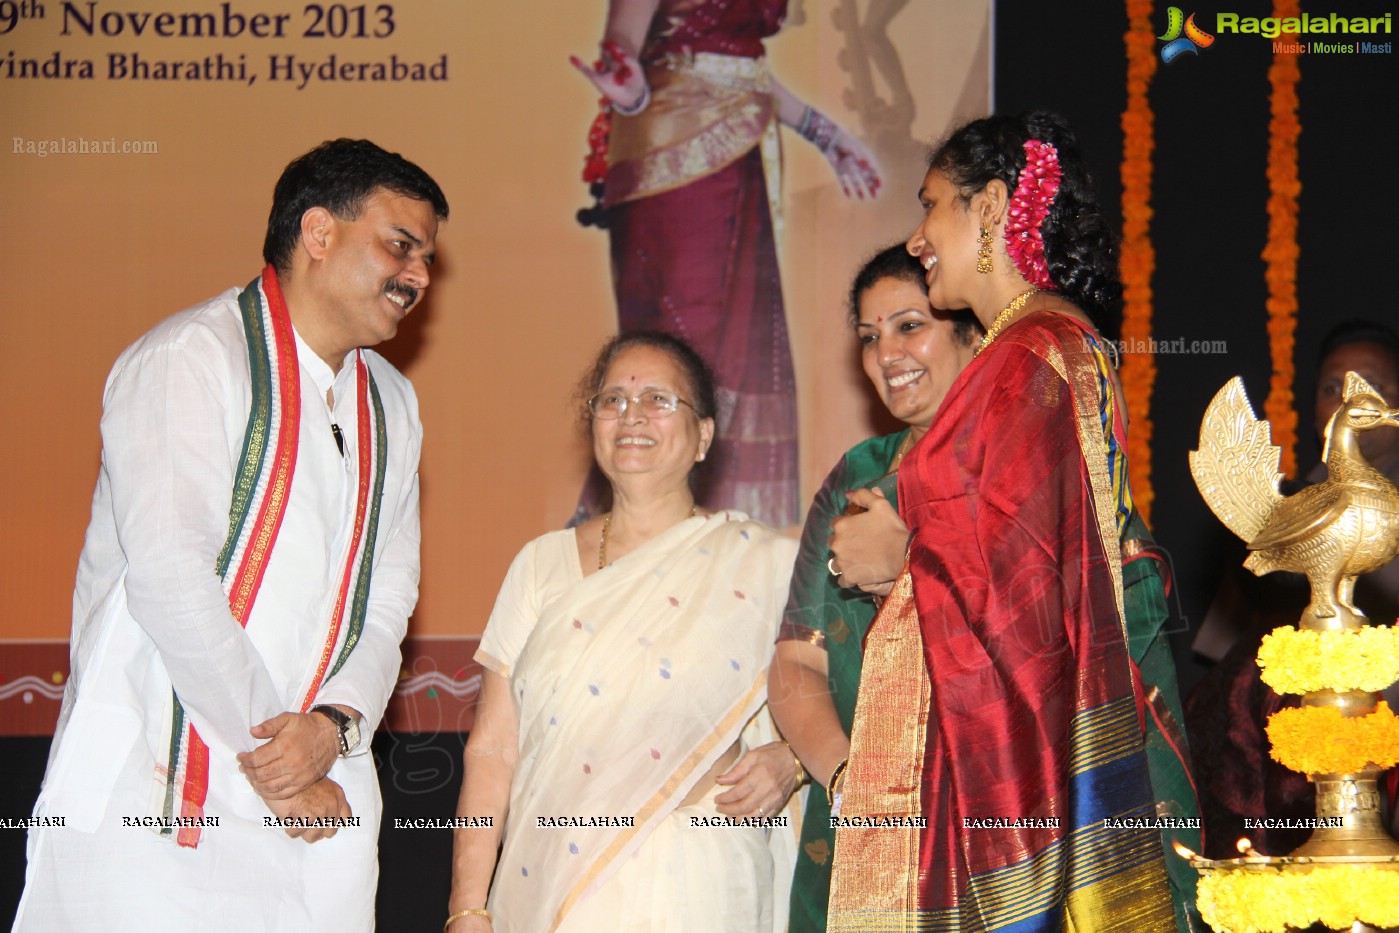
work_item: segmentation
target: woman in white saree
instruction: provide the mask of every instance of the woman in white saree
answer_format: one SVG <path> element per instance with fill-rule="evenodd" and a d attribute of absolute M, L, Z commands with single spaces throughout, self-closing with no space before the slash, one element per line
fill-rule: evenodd
<path fill-rule="evenodd" d="M 525 545 L 507 574 L 476 658 L 484 668 L 482 692 L 468 745 L 458 815 L 473 825 L 456 829 L 448 933 L 570 931 L 784 931 L 795 837 L 793 792 L 804 775 L 786 743 L 777 739 L 766 709 L 766 678 L 796 543 L 737 512 L 698 512 L 687 477 L 714 440 L 714 392 L 707 368 L 690 347 L 670 335 L 630 332 L 608 343 L 589 380 L 594 457 L 612 485 L 614 510 L 572 530 L 549 533 Z"/>

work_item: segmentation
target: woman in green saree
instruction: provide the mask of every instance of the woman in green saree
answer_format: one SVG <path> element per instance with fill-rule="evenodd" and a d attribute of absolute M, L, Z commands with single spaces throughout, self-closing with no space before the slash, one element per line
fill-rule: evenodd
<path fill-rule="evenodd" d="M 898 463 L 931 424 L 945 392 L 975 352 L 982 330 L 968 311 L 948 314 L 929 308 L 923 270 L 900 243 L 877 254 L 858 272 L 851 289 L 850 321 L 860 343 L 863 367 L 889 411 L 908 426 L 900 432 L 863 441 L 848 451 L 826 478 L 807 516 L 770 678 L 769 703 L 779 726 L 818 785 L 811 789 L 803 815 L 801 841 L 793 887 L 789 932 L 824 931 L 834 838 L 824 786 L 836 765 L 847 757 L 863 652 L 863 639 L 877 609 L 873 595 L 841 584 L 827 566 L 832 523 L 850 507 L 849 490 L 871 491 L 895 502 Z M 903 542 L 908 532 L 893 514 L 883 533 Z"/>
<path fill-rule="evenodd" d="M 863 641 L 878 608 L 875 599 L 901 571 L 908 531 L 896 513 L 897 468 L 905 453 L 927 432 L 950 385 L 976 351 L 983 331 L 968 311 L 949 314 L 929 308 L 924 271 L 901 243 L 874 256 L 856 277 L 851 290 L 850 319 L 860 344 L 863 368 L 890 413 L 909 426 L 902 431 L 862 442 L 843 455 L 817 493 L 804 528 L 769 684 L 769 704 L 780 728 L 816 783 L 829 786 L 834 769 L 847 758 L 863 656 Z M 1131 659 L 1140 673 L 1147 716 L 1147 758 L 1158 816 L 1197 822 L 1198 810 L 1188 770 L 1180 702 L 1167 631 L 1167 565 L 1144 523 L 1135 513 L 1122 534 L 1124 605 Z M 792 893 L 790 932 L 825 931 L 834 840 L 828 794 L 813 786 L 806 802 Z M 1168 849 L 1175 839 L 1199 852 L 1199 830 L 1179 827 L 1163 830 L 1177 926 L 1181 930 L 1202 929 L 1194 905 L 1194 871 Z M 870 508 L 857 520 L 842 520 L 843 514 Z M 886 555 L 880 560 L 860 558 L 879 551 Z M 832 545 L 833 525 L 841 525 Z"/>

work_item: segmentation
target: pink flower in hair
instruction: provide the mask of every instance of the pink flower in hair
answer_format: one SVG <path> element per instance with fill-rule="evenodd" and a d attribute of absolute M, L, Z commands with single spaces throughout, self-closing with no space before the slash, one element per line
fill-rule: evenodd
<path fill-rule="evenodd" d="M 1015 190 L 1011 197 L 1005 228 L 1007 250 L 1018 271 L 1031 284 L 1043 289 L 1052 289 L 1056 287 L 1049 273 L 1041 233 L 1041 227 L 1060 185 L 1062 173 L 1055 146 L 1036 139 L 1028 139 L 1024 144 L 1026 163 L 1020 172 Z"/>

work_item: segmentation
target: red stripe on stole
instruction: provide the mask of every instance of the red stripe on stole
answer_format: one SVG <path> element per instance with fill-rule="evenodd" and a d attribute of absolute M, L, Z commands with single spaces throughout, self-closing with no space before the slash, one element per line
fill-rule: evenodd
<path fill-rule="evenodd" d="M 369 413 L 367 368 L 361 354 L 357 353 L 356 371 L 357 381 L 358 484 L 356 509 L 350 548 L 344 569 L 330 628 L 315 675 L 301 706 L 301 712 L 306 712 L 311 706 L 328 669 L 343 623 L 346 600 L 354 575 L 356 560 L 362 549 L 362 538 L 372 474 L 372 428 Z"/>
<path fill-rule="evenodd" d="M 180 814 L 181 818 L 198 818 L 203 816 L 203 806 L 207 796 L 209 769 L 209 752 L 207 746 L 198 736 L 192 724 L 189 728 L 189 737 L 186 761 L 186 777 Z M 196 825 L 179 827 L 176 837 L 177 844 L 184 847 L 197 848 L 202 830 Z M 196 794 L 189 793 L 192 788 Z"/>
<path fill-rule="evenodd" d="M 241 565 L 230 588 L 230 610 L 237 622 L 245 628 L 265 573 L 266 565 L 283 521 L 297 459 L 300 415 L 299 366 L 289 313 L 274 271 L 270 265 L 264 271 L 261 284 L 267 297 L 279 366 L 280 420 L 272 475 Z M 209 749 L 191 723 L 181 795 L 181 816 L 202 817 L 208 789 Z M 177 841 L 181 846 L 196 847 L 201 834 L 199 827 L 184 827 L 179 830 Z"/>
<path fill-rule="evenodd" d="M 300 402 L 298 363 L 289 313 L 275 275 L 264 275 L 263 284 L 268 299 L 279 362 L 279 383 L 281 391 L 281 414 L 273 473 L 254 528 L 255 539 L 249 542 L 248 551 L 230 593 L 247 593 L 247 598 L 233 609 L 239 624 L 245 626 L 266 571 L 266 566 L 284 517 L 298 454 Z"/>

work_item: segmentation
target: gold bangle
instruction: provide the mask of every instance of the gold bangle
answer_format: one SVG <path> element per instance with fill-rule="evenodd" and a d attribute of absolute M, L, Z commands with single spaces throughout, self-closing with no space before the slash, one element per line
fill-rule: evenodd
<path fill-rule="evenodd" d="M 848 758 L 841 761 L 834 769 L 826 787 L 826 793 L 829 807 L 834 805 L 837 783 L 844 773 L 848 764 Z"/>
<path fill-rule="evenodd" d="M 783 740 L 784 745 L 792 756 L 797 769 L 796 774 L 796 788 L 800 788 L 808 777 L 806 770 L 799 757 L 791 747 L 789 743 Z"/>
<path fill-rule="evenodd" d="M 443 933 L 445 933 L 452 923 L 459 919 L 469 916 L 483 916 L 487 919 L 488 923 L 493 923 L 493 918 L 489 911 L 483 908 L 465 909 L 452 914 L 448 917 L 443 927 Z"/>

